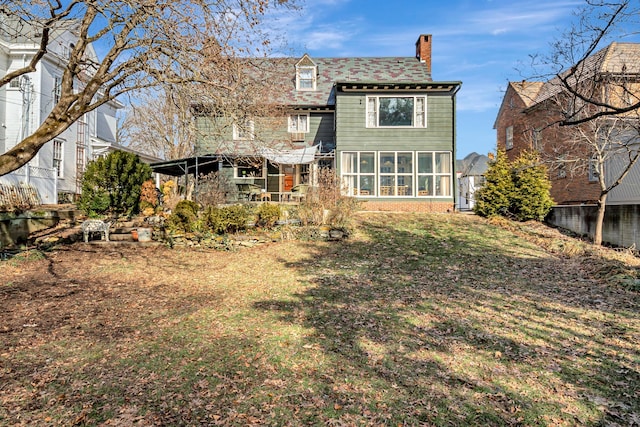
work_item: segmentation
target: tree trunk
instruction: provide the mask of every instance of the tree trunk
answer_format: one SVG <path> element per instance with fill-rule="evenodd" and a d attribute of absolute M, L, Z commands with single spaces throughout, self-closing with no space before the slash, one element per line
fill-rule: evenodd
<path fill-rule="evenodd" d="M 46 143 L 63 133 L 82 114 L 78 113 L 64 120 L 58 120 L 50 117 L 54 114 L 51 114 L 37 130 L 8 151 L 0 156 L 0 177 L 18 169 L 30 161 Z"/>
<path fill-rule="evenodd" d="M 603 226 L 605 213 L 607 194 L 609 193 L 601 193 L 599 199 L 597 203 L 597 208 L 598 206 L 593 240 L 593 244 L 598 246 L 602 244 L 602 240 Z"/>

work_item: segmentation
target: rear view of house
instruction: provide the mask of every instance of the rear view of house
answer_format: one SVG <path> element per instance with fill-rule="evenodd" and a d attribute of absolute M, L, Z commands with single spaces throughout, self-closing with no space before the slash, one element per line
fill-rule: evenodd
<path fill-rule="evenodd" d="M 201 134 L 196 147 L 197 156 L 220 159 L 220 167 L 238 183 L 256 184 L 265 192 L 286 197 L 294 186 L 301 184 L 314 185 L 315 173 L 319 167 L 332 167 L 341 179 L 344 194 L 362 199 L 364 209 L 444 212 L 455 209 L 455 100 L 461 81 L 433 81 L 431 73 L 431 35 L 421 35 L 416 43 L 416 55 L 412 57 L 368 57 L 316 58 L 306 54 L 298 58 L 278 58 L 263 60 L 269 62 L 273 74 L 269 81 L 277 90 L 269 101 L 276 106 L 274 115 L 246 114 L 234 117 L 217 114 L 215 106 L 196 110 L 196 122 Z"/>

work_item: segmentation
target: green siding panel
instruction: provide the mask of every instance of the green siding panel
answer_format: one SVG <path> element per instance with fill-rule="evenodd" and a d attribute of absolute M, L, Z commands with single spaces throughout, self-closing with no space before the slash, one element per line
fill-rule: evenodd
<path fill-rule="evenodd" d="M 341 94 L 337 98 L 336 112 L 337 116 L 337 135 L 338 147 L 339 151 L 360 150 L 429 150 L 453 151 L 453 102 L 451 96 L 427 94 L 427 128 L 366 128 L 366 93 L 357 93 L 355 94 Z"/>
<path fill-rule="evenodd" d="M 195 150 L 197 155 L 202 155 L 216 153 L 221 151 L 226 152 L 233 151 L 233 148 L 239 146 L 238 141 L 233 141 L 233 125 L 227 118 L 207 117 L 196 117 L 196 125 L 198 133 Z M 245 145 L 254 147 L 258 146 L 275 147 L 290 144 L 291 138 L 288 129 L 288 123 L 287 118 L 263 118 L 254 120 L 254 126 L 256 141 L 244 143 Z M 334 117 L 332 112 L 326 113 L 310 113 L 309 132 L 305 134 L 306 145 L 311 145 L 315 142 L 334 143 Z"/>

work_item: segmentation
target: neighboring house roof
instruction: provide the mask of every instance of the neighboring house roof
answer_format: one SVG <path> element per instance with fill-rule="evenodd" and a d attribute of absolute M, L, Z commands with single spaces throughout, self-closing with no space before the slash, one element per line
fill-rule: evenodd
<path fill-rule="evenodd" d="M 312 91 L 306 91 L 296 90 L 296 65 L 301 58 L 281 58 L 270 60 L 275 66 L 272 71 L 277 84 L 282 88 L 281 97 L 278 101 L 286 105 L 301 106 L 335 106 L 335 98 L 334 85 L 338 82 L 370 83 L 375 82 L 410 83 L 424 83 L 433 81 L 425 63 L 414 57 L 356 57 L 334 58 L 310 58 L 317 67 L 316 90 Z"/>
<path fill-rule="evenodd" d="M 488 168 L 489 158 L 488 156 L 473 152 L 468 155 L 462 160 L 457 160 L 456 163 L 457 171 L 463 176 L 476 176 L 485 174 Z"/>
<path fill-rule="evenodd" d="M 509 82 L 509 84 L 520 98 L 526 107 L 533 105 L 537 97 L 537 96 L 544 84 L 543 82 L 534 82 L 522 81 L 520 82 Z"/>
<path fill-rule="evenodd" d="M 640 43 L 626 43 L 614 42 L 593 54 L 563 73 L 565 76 L 572 72 L 574 74 L 567 80 L 571 86 L 591 79 L 596 75 L 640 75 L 640 61 L 637 60 L 640 56 Z M 544 84 L 535 99 L 535 104 L 540 103 L 563 91 L 563 85 L 559 77 L 555 77 Z"/>
<path fill-rule="evenodd" d="M 501 115 L 506 105 L 507 101 L 510 97 L 510 93 L 512 92 L 519 97 L 526 109 L 534 104 L 537 95 L 544 84 L 543 82 L 531 82 L 524 80 L 519 82 L 509 82 L 504 96 L 501 103 L 498 113 L 497 113 L 493 128 L 497 129 L 497 122 Z"/>
<path fill-rule="evenodd" d="M 34 43 L 39 44 L 42 34 L 42 30 L 44 26 L 44 21 L 26 21 L 22 19 L 18 19 L 14 16 L 0 12 L 0 40 L 9 43 Z M 75 19 L 63 19 L 53 24 L 50 34 L 50 40 L 53 40 L 66 31 L 75 32 L 79 25 L 79 21 Z"/>

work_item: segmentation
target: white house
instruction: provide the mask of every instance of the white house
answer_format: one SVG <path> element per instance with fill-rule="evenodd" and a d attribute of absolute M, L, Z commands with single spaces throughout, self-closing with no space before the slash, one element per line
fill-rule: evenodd
<path fill-rule="evenodd" d="M 484 184 L 485 180 L 484 176 L 488 168 L 489 157 L 474 152 L 466 156 L 463 160 L 457 160 L 457 171 L 459 195 L 459 210 L 472 210 L 475 204 L 475 192 Z"/>
<path fill-rule="evenodd" d="M 64 199 L 71 199 L 80 192 L 82 175 L 88 161 L 117 148 L 116 141 L 117 125 L 116 114 L 123 106 L 119 101 L 112 101 L 87 114 L 63 133 L 45 145 L 29 163 L 13 173 L 0 177 L 0 184 L 18 185 L 28 184 L 36 188 L 43 204 L 56 204 L 60 195 Z M 16 145 L 25 137 L 37 129 L 51 111 L 60 95 L 60 85 L 66 59 L 77 38 L 74 32 L 74 23 L 70 22 L 52 33 L 47 53 L 38 64 L 35 71 L 12 81 L 0 89 L 0 155 Z M 27 65 L 37 50 L 39 43 L 36 27 L 23 25 L 19 36 L 15 34 L 16 22 L 0 14 L 0 73 L 4 74 Z M 94 49 L 89 50 L 95 57 Z"/>

